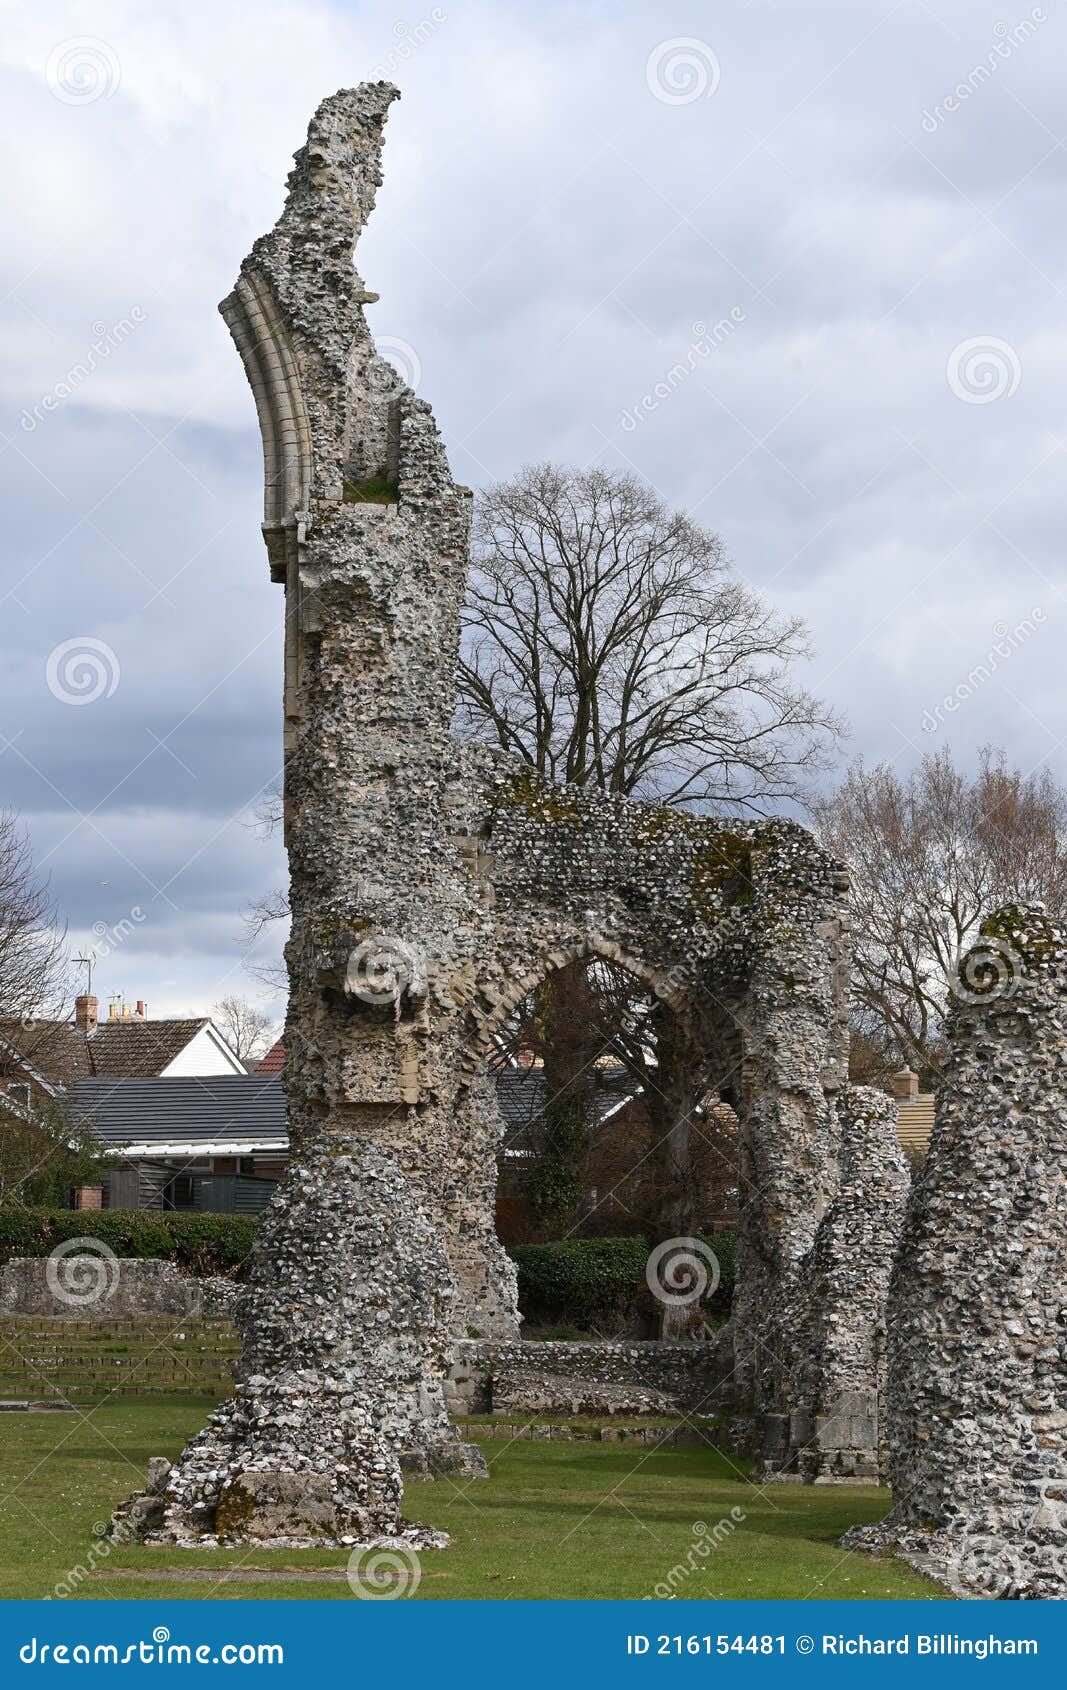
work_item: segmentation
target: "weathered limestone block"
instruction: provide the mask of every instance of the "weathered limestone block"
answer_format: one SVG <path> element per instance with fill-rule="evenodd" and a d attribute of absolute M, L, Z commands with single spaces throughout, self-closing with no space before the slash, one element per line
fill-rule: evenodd
<path fill-rule="evenodd" d="M 1064 1321 L 1064 1287 L 1067 1262 L 1067 929 L 1039 908 L 1011 908 L 985 922 L 980 940 L 964 960 L 947 1030 L 949 1052 L 939 1089 L 933 1138 L 912 1192 L 888 1303 L 888 1421 L 893 1509 L 884 1523 L 848 1535 L 850 1543 L 878 1550 L 894 1546 L 963 1594 L 1020 1598 L 1067 1597 L 1067 1358 Z"/>

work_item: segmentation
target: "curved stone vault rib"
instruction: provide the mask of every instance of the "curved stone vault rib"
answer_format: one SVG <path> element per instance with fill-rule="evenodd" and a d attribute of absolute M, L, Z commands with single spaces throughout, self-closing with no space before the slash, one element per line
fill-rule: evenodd
<path fill-rule="evenodd" d="M 241 358 L 256 404 L 264 455 L 264 509 L 263 530 L 270 560 L 272 579 L 285 585 L 289 560 L 295 559 L 298 539 L 297 525 L 307 508 L 310 490 L 312 439 L 300 378 L 288 331 L 265 277 L 250 267 L 240 276 L 231 294 L 219 306 Z"/>

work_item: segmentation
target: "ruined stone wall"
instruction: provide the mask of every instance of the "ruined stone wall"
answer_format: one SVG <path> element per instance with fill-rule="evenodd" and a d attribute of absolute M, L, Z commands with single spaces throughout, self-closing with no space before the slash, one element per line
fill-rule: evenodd
<path fill-rule="evenodd" d="M 789 1362 L 783 1376 L 785 1403 L 782 1412 L 765 1414 L 762 1424 L 761 1476 L 795 1477 L 814 1483 L 885 1480 L 885 1309 L 891 1270 L 899 1241 L 910 1180 L 907 1163 L 897 1139 L 895 1102 L 874 1088 L 847 1087 L 837 1101 L 841 1130 L 838 1189 L 818 1222 L 812 1245 L 798 1265 L 794 1281 L 783 1286 L 785 1305 L 778 1329 L 788 1346 Z"/>
<path fill-rule="evenodd" d="M 736 1098 L 744 1149 L 736 1378 L 762 1413 L 780 1410 L 794 1371 L 786 1310 L 798 1270 L 841 1180 L 840 1127 L 833 1099 L 846 1081 L 847 888 L 841 872 L 801 827 L 782 821 L 734 826 L 545 784 L 513 760 L 451 738 L 460 612 L 465 590 L 470 493 L 453 482 L 431 411 L 376 352 L 363 310 L 372 299 L 352 266 L 353 246 L 375 199 L 384 118 L 397 91 L 383 82 L 334 95 L 314 115 L 277 228 L 255 244 L 224 311 L 256 396 L 265 457 L 265 534 L 272 577 L 286 587 L 286 829 L 291 875 L 286 1083 L 293 1154 L 290 1176 L 260 1221 L 249 1290 L 237 1314 L 245 1348 L 238 1388 L 143 1508 L 162 1537 L 324 1541 L 400 1531 L 400 1470 L 478 1465 L 447 1422 L 443 1385 L 453 1333 L 510 1341 L 519 1335 L 514 1271 L 495 1235 L 494 1198 L 500 1120 L 482 1069 L 494 1030 L 546 971 L 578 956 L 601 955 L 626 965 L 684 1021 L 688 1041 L 708 1050 L 709 1084 Z"/>
<path fill-rule="evenodd" d="M 635 1387 L 669 1398 L 670 1412 L 713 1415 L 734 1409 L 732 1333 L 725 1327 L 710 1342 L 585 1342 L 541 1341 L 531 1344 L 459 1340 L 454 1344 L 446 1388 L 450 1410 L 460 1414 L 482 1414 L 511 1404 L 510 1388 L 528 1377 L 536 1390 L 546 1376 L 610 1387 Z M 546 1412 L 552 1411 L 553 1396 L 545 1391 Z M 496 1387 L 499 1379 L 506 1387 L 503 1399 Z"/>
<path fill-rule="evenodd" d="M 889 1375 L 888 1423 L 893 1509 L 886 1523 L 849 1537 L 864 1547 L 900 1549 L 965 1594 L 1030 1598 L 1067 1596 L 1067 1336 L 1064 1323 L 1064 1287 L 1067 1270 L 1067 929 L 1039 909 L 1008 909 L 985 924 L 982 938 L 964 961 L 947 1029 L 949 1051 L 937 1097 L 934 1135 L 911 1194 L 887 1311 Z"/>

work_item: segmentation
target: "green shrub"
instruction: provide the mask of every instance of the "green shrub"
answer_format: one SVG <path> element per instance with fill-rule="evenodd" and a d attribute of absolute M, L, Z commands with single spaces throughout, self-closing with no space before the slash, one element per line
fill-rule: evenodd
<path fill-rule="evenodd" d="M 0 1208 L 0 1265 L 17 1256 L 47 1256 L 56 1245 L 73 1238 L 97 1238 L 121 1258 L 160 1259 L 174 1262 L 182 1273 L 193 1276 L 220 1275 L 243 1279 L 253 1239 L 256 1216 L 226 1214 L 199 1214 L 128 1210 L 84 1211 Z"/>
<path fill-rule="evenodd" d="M 518 1267 L 519 1305 L 526 1321 L 538 1323 L 567 1323 L 582 1327 L 604 1318 L 639 1317 L 654 1311 L 655 1304 L 645 1278 L 650 1246 L 643 1237 L 573 1238 L 553 1243 L 515 1247 L 510 1252 Z M 713 1236 L 701 1235 L 719 1261 L 720 1279 L 716 1292 L 702 1304 L 707 1312 L 723 1318 L 729 1315 L 735 1280 L 735 1234 L 726 1232 Z"/>
<path fill-rule="evenodd" d="M 518 1268 L 520 1308 L 527 1320 L 571 1321 L 580 1325 L 598 1317 L 623 1314 L 636 1307 L 641 1296 L 648 1253 L 647 1242 L 641 1237 L 569 1239 L 559 1242 L 517 1247 L 511 1252 Z"/>
<path fill-rule="evenodd" d="M 704 1306 L 711 1312 L 724 1318 L 729 1317 L 736 1280 L 736 1234 L 732 1231 L 725 1231 L 716 1235 L 706 1234 L 700 1235 L 713 1251 L 719 1262 L 720 1272 L 719 1286 L 713 1296 L 707 1299 Z"/>

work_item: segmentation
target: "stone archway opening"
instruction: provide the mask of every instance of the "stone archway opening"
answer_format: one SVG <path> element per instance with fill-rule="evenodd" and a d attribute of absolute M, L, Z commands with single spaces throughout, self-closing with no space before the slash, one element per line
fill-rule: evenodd
<path fill-rule="evenodd" d="M 506 1247 L 559 1240 L 626 1236 L 643 1240 L 649 1253 L 663 1242 L 735 1231 L 738 1205 L 739 1121 L 743 1082 L 741 1028 L 727 1006 L 678 990 L 676 978 L 614 948 L 585 944 L 569 955 L 555 954 L 517 977 L 492 1020 L 477 1027 L 480 1085 L 498 1114 L 495 1217 L 497 1238 Z M 699 1286 L 691 1300 L 673 1293 L 659 1304 L 636 1285 L 632 1307 L 605 1312 L 595 1332 L 642 1338 L 700 1334 L 710 1326 Z M 729 1311 L 729 1287 L 715 1309 L 716 1321 Z"/>
<path fill-rule="evenodd" d="M 787 820 L 730 823 L 544 781 L 505 754 L 452 737 L 460 608 L 467 580 L 470 492 L 454 482 L 429 405 L 408 389 L 376 349 L 362 310 L 371 296 L 352 267 L 351 252 L 375 198 L 384 118 L 397 90 L 379 82 L 325 100 L 296 159 L 281 220 L 246 259 L 232 322 L 260 405 L 267 483 L 265 535 L 274 579 L 286 580 L 286 801 L 292 913 L 286 1079 L 292 1157 L 289 1183 L 261 1220 L 240 1321 L 244 1352 L 236 1388 L 168 1474 L 146 1530 L 159 1541 L 331 1542 L 397 1535 L 404 1470 L 478 1469 L 447 1417 L 442 1386 L 455 1336 L 518 1337 L 515 1274 L 494 1227 L 500 1116 L 484 1064 L 492 1033 L 550 968 L 590 955 L 625 966 L 667 1007 L 687 1046 L 739 1087 L 743 1292 L 736 1306 L 738 1384 L 770 1431 L 764 1466 L 805 1477 L 858 1474 L 869 1455 L 876 1297 L 859 1324 L 850 1314 L 857 1261 L 886 1256 L 882 1233 L 857 1252 L 851 1211 L 868 1212 L 886 1122 L 840 1102 L 846 1076 L 847 880 L 805 830 Z M 846 1423 L 833 1445 L 818 1422 Z M 811 1404 L 811 1439 L 795 1409 Z"/>

